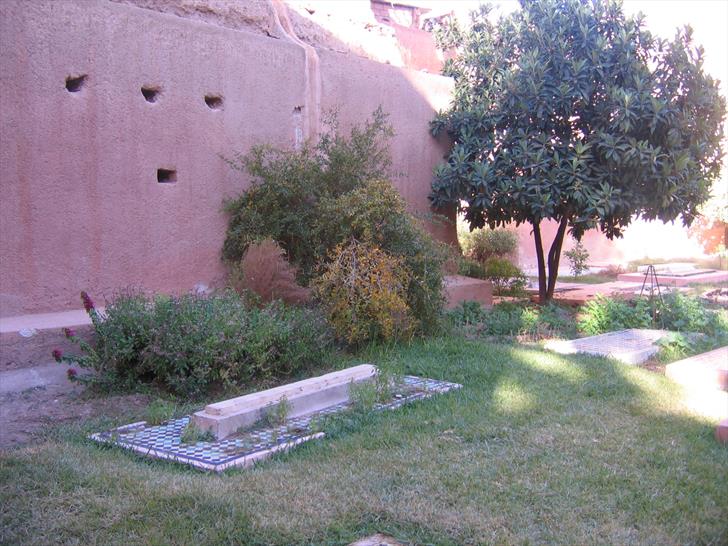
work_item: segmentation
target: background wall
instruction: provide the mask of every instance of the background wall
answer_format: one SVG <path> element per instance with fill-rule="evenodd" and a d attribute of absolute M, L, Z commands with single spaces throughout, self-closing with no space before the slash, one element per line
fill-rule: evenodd
<path fill-rule="evenodd" d="M 80 290 L 107 296 L 120 287 L 135 286 L 162 292 L 180 292 L 221 281 L 224 272 L 219 257 L 227 221 L 220 208 L 224 197 L 241 192 L 251 181 L 230 169 L 221 157 L 263 142 L 292 147 L 303 132 L 301 110 L 312 107 L 306 84 L 313 75 L 303 47 L 280 36 L 273 37 L 228 24 L 103 0 L 70 2 L 6 0 L 0 4 L 0 135 L 3 143 L 0 152 L 0 317 L 78 308 Z M 380 104 L 389 112 L 396 132 L 391 148 L 396 176 L 392 179 L 413 210 L 426 211 L 432 170 L 446 149 L 426 135 L 435 109 L 446 107 L 451 86 L 445 78 L 321 48 L 317 65 L 321 109 L 338 107 L 343 130 L 363 120 Z M 66 89 L 66 78 L 86 75 L 85 83 L 76 93 Z M 158 169 L 175 170 L 176 182 L 158 183 Z M 141 91 L 143 85 L 160 90 L 155 102 L 147 102 Z M 268 24 L 270 11 L 257 1 L 259 20 Z M 222 104 L 215 110 L 206 105 L 205 95 L 221 98 Z M 440 230 L 443 238 L 452 238 L 452 226 Z"/>

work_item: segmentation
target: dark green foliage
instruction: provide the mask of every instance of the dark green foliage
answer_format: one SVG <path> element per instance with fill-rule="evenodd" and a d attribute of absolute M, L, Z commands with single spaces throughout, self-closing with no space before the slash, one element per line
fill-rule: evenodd
<path fill-rule="evenodd" d="M 581 307 L 578 322 L 579 331 L 587 335 L 595 335 L 611 331 L 632 328 L 652 328 L 652 318 L 650 304 L 644 297 L 631 302 L 625 300 L 609 298 L 599 295 Z"/>
<path fill-rule="evenodd" d="M 482 279 L 485 279 L 485 270 L 482 264 L 475 260 L 463 257 L 458 260 L 458 274 L 464 276 Z"/>
<path fill-rule="evenodd" d="M 504 296 L 508 295 L 513 296 L 522 295 L 527 284 L 527 279 L 524 273 L 515 265 L 508 260 L 503 258 L 489 258 L 484 265 L 484 278 L 490 280 L 493 284 L 494 294 Z"/>
<path fill-rule="evenodd" d="M 320 216 L 314 228 L 320 247 L 330 252 L 326 257 L 321 256 L 320 260 L 330 259 L 330 253 L 337 245 L 352 238 L 375 245 L 391 255 L 402 258 L 411 277 L 407 287 L 407 301 L 411 314 L 419 320 L 420 331 L 429 332 L 434 331 L 442 306 L 442 267 L 446 257 L 445 250 L 417 225 L 415 219 L 405 212 L 405 202 L 388 181 L 372 180 L 345 194 L 321 201 Z"/>
<path fill-rule="evenodd" d="M 505 229 L 477 229 L 472 231 L 463 233 L 459 235 L 463 249 L 463 253 L 468 257 L 483 263 L 489 258 L 504 258 L 516 252 L 518 248 L 518 236 L 512 231 Z"/>
<path fill-rule="evenodd" d="M 533 226 L 539 266 L 539 284 L 541 300 L 552 298 L 564 236 L 568 230 L 579 240 L 587 229 L 600 229 L 608 238 L 619 237 L 635 216 L 668 222 L 680 218 L 689 226 L 720 172 L 725 101 L 719 94 L 718 82 L 702 72 L 702 49 L 693 45 L 689 28 L 679 31 L 671 42 L 649 34 L 642 18 L 625 17 L 618 1 L 586 2 L 579 0 L 523 0 L 521 9 L 493 24 L 489 20 L 486 6 L 473 14 L 472 29 L 462 30 L 456 23 L 439 31 L 440 46 L 457 49 L 457 57 L 447 62 L 444 72 L 456 79 L 452 108 L 432 121 L 432 134 L 447 133 L 455 142 L 446 164 L 437 168 L 431 196 L 434 206 L 458 205 L 472 228 L 528 223 Z M 543 220 L 557 221 L 559 228 L 547 256 L 544 252 L 540 226 Z"/>
<path fill-rule="evenodd" d="M 662 328 L 682 332 L 696 332 L 714 340 L 715 346 L 728 344 L 728 310 L 717 310 L 710 309 L 697 297 L 677 292 L 669 294 L 663 298 L 664 304 L 659 307 L 658 320 Z"/>
<path fill-rule="evenodd" d="M 578 322 L 579 330 L 585 334 L 592 335 L 628 328 L 649 328 L 654 327 L 679 332 L 702 334 L 714 340 L 716 345 L 728 342 L 728 312 L 724 310 L 710 310 L 698 298 L 677 292 L 665 295 L 662 301 L 655 300 L 655 319 L 653 323 L 652 306 L 648 298 L 639 298 L 631 302 L 599 296 L 582 306 Z"/>
<path fill-rule="evenodd" d="M 466 256 L 482 263 L 490 258 L 495 257 L 501 258 L 506 257 L 516 252 L 518 244 L 518 238 L 515 232 L 504 229 L 478 229 L 461 234 L 463 251 Z"/>
<path fill-rule="evenodd" d="M 247 173 L 254 179 L 251 187 L 237 198 L 226 203 L 225 208 L 230 218 L 222 255 L 229 260 L 239 260 L 250 243 L 268 237 L 278 242 L 286 252 L 290 261 L 298 267 L 302 279 L 306 284 L 315 273 L 316 266 L 331 247 L 334 234 L 330 234 L 322 222 L 333 222 L 337 219 L 323 217 L 321 207 L 348 192 L 359 188 L 367 182 L 386 178 L 390 162 L 388 140 L 393 133 L 382 110 L 378 109 L 363 127 L 355 126 L 347 137 L 336 133 L 336 120 L 332 118 L 330 127 L 315 146 L 306 145 L 299 151 L 278 149 L 267 146 L 256 146 L 248 154 L 239 154 L 229 163 L 233 169 Z"/>
<path fill-rule="evenodd" d="M 141 382 L 151 382 L 174 393 L 197 396 L 214 386 L 232 387 L 254 379 L 286 376 L 307 366 L 321 363 L 331 346 L 332 336 L 322 317 L 315 310 L 288 308 L 277 302 L 260 309 L 247 307 L 237 294 L 229 293 L 208 297 L 189 295 L 174 297 L 161 296 L 151 299 L 136 291 L 118 294 L 106 307 L 106 314 L 94 322 L 95 333 L 93 346 L 82 345 L 85 354 L 64 359 L 98 371 L 96 380 L 105 384 L 119 386 L 133 386 Z"/>
<path fill-rule="evenodd" d="M 304 147 L 301 151 L 277 150 L 267 147 L 256 147 L 249 155 L 239 157 L 230 164 L 235 168 L 246 171 L 256 179 L 250 189 L 225 206 L 231 217 L 223 252 L 225 259 L 237 260 L 251 242 L 268 237 L 277 241 L 285 250 L 289 259 L 298 269 L 300 279 L 305 285 L 322 272 L 322 265 L 331 260 L 332 252 L 338 245 L 352 239 L 371 244 L 394 256 L 403 258 L 405 267 L 411 275 L 407 288 L 407 303 L 422 332 L 434 331 L 443 305 L 441 268 L 445 260 L 445 253 L 406 211 L 402 198 L 385 178 L 389 164 L 387 143 L 392 132 L 381 110 L 377 110 L 371 119 L 362 128 L 354 127 L 347 138 L 327 131 L 315 147 Z"/>
<path fill-rule="evenodd" d="M 500 303 L 489 309 L 484 308 L 477 302 L 465 302 L 449 313 L 450 320 L 458 327 L 466 327 L 466 331 L 478 335 L 511 336 L 528 336 L 534 338 L 555 337 L 572 337 L 575 333 L 572 310 L 553 304 L 539 306 L 527 304 L 509 303 Z"/>

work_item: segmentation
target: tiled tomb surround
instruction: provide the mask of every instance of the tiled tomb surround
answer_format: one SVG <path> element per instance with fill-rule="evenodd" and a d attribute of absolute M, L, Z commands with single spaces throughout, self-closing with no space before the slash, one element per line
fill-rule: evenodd
<path fill-rule="evenodd" d="M 256 428 L 218 441 L 190 443 L 181 443 L 181 434 L 189 422 L 189 416 L 172 420 L 157 426 L 148 425 L 142 421 L 91 435 L 91 439 L 100 443 L 116 445 L 153 458 L 173 461 L 204 470 L 221 471 L 231 467 L 246 467 L 279 451 L 284 451 L 306 441 L 324 436 L 317 426 L 323 419 L 349 409 L 352 403 L 344 402 L 310 414 L 290 419 L 282 426 Z M 376 404 L 373 409 L 377 411 L 397 409 L 403 405 L 462 387 L 458 384 L 406 375 L 393 392 L 393 399 L 386 403 Z"/>

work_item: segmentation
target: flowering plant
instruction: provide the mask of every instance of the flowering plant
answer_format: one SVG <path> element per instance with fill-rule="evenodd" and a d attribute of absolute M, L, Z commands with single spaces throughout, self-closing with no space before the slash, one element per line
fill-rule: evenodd
<path fill-rule="evenodd" d="M 59 363 L 75 363 L 82 367 L 85 367 L 97 369 L 99 357 L 91 345 L 82 339 L 77 335 L 76 331 L 70 328 L 64 327 L 62 332 L 66 338 L 76 344 L 86 354 L 80 355 L 65 355 L 61 349 L 55 348 L 51 353 L 55 361 Z M 95 308 L 93 302 L 87 292 L 82 291 L 80 295 L 85 310 L 89 315 L 95 327 L 103 318 Z M 67 378 L 72 381 L 83 381 L 75 368 L 67 368 Z"/>

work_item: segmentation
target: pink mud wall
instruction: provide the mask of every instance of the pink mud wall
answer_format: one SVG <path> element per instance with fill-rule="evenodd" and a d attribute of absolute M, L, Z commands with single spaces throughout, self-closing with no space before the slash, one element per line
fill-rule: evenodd
<path fill-rule="evenodd" d="M 705 257 L 704 251 L 698 242 L 689 236 L 688 230 L 678 220 L 674 223 L 648 222 L 637 218 L 626 229 L 623 237 L 610 240 L 597 230 L 591 230 L 585 233 L 582 242 L 589 254 L 588 264 L 595 266 L 620 265 L 625 266 L 630 261 L 651 257 L 655 262 Z M 519 239 L 519 263 L 523 268 L 534 269 L 538 267 L 531 225 L 525 224 L 515 229 Z M 541 227 L 543 242 L 546 253 L 551 244 L 558 226 L 556 222 L 544 222 Z M 567 234 L 564 243 L 563 252 L 574 247 L 574 240 Z M 562 251 L 560 269 L 568 271 L 569 263 Z"/>
<path fill-rule="evenodd" d="M 624 259 L 624 255 L 615 244 L 596 231 L 592 230 L 584 234 L 582 242 L 589 253 L 589 263 L 610 264 L 608 263 L 620 264 Z M 523 268 L 536 270 L 537 266 L 537 260 L 532 230 L 532 225 L 524 224 L 515 229 L 519 239 L 518 262 Z M 541 231 L 545 254 L 547 254 L 552 243 L 558 227 L 558 223 L 549 221 L 541 223 Z M 563 253 L 573 247 L 574 243 L 573 239 L 567 234 L 564 241 L 560 263 L 560 269 L 566 271 L 570 264 Z"/>
<path fill-rule="evenodd" d="M 250 181 L 230 169 L 220 157 L 265 142 L 293 147 L 299 117 L 293 110 L 305 103 L 305 59 L 303 49 L 293 43 L 101 0 L 32 2 L 5 0 L 0 3 L 0 134 L 3 142 L 0 151 L 0 316 L 74 309 L 79 307 L 78 292 L 85 289 L 100 298 L 122 287 L 135 286 L 159 292 L 185 292 L 199 283 L 212 285 L 225 276 L 219 255 L 226 226 L 221 200 L 242 191 Z M 397 134 L 391 145 L 394 171 L 402 174 L 392 179 L 413 210 L 425 211 L 433 168 L 446 150 L 428 136 L 427 125 L 436 108 L 445 107 L 450 93 L 450 80 L 327 51 L 320 51 L 323 108 L 339 106 L 343 126 L 364 120 L 380 103 L 389 112 Z M 89 75 L 81 92 L 69 93 L 65 87 L 66 76 Z M 140 90 L 143 85 L 160 86 L 162 93 L 155 104 L 146 102 Z M 158 184 L 158 168 L 176 169 L 178 178 L 175 184 Z M 223 109 L 211 110 L 203 101 L 206 94 L 222 95 Z M 452 239 L 453 227 L 442 229 L 440 235 Z"/>
<path fill-rule="evenodd" d="M 322 75 L 322 107 L 324 111 L 338 107 L 340 120 L 343 129 L 365 118 L 381 104 L 396 132 L 390 149 L 392 160 L 392 180 L 413 213 L 426 220 L 431 211 L 428 198 L 430 192 L 434 166 L 442 162 L 450 144 L 445 141 L 437 141 L 429 135 L 429 123 L 433 118 L 436 110 L 445 109 L 449 103 L 452 84 L 450 79 L 421 72 L 403 69 L 327 50 L 320 50 L 319 55 Z M 444 241 L 453 242 L 457 241 L 453 214 L 450 223 L 431 223 L 428 227 L 435 236 Z"/>

